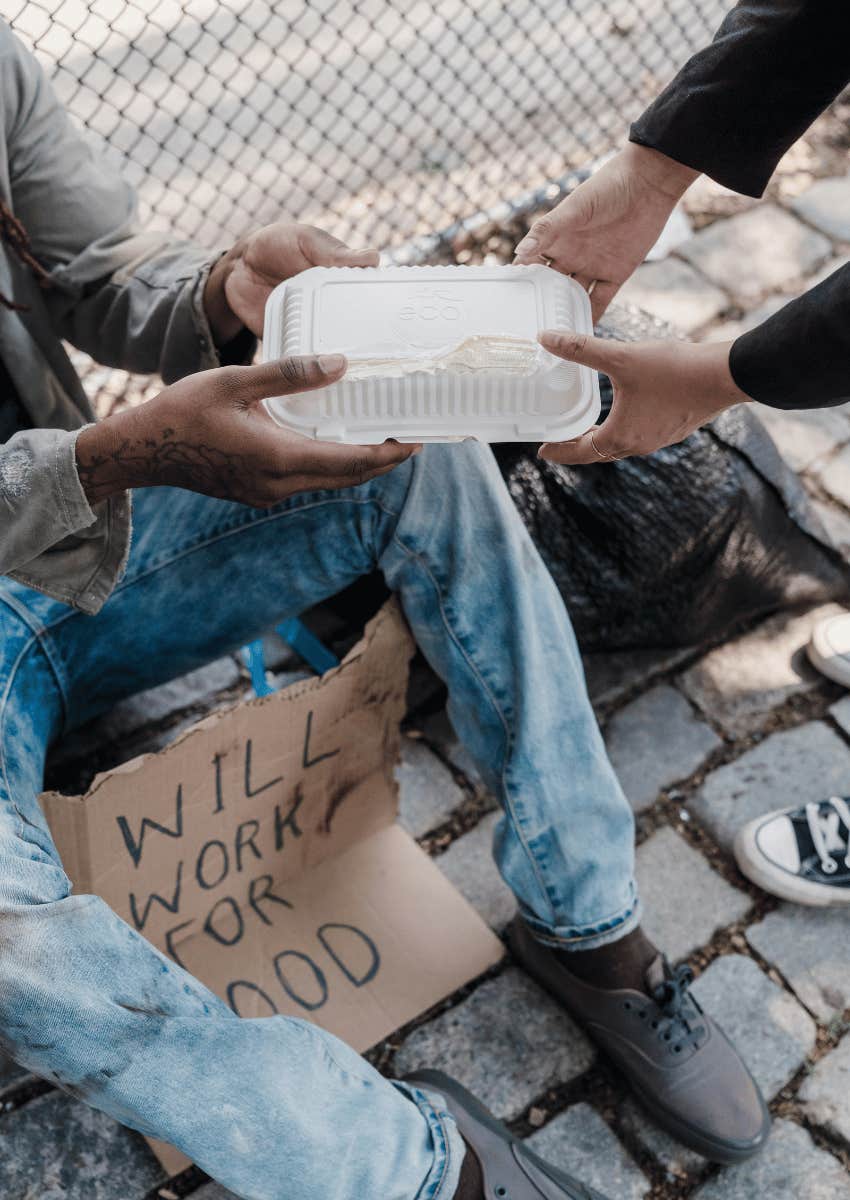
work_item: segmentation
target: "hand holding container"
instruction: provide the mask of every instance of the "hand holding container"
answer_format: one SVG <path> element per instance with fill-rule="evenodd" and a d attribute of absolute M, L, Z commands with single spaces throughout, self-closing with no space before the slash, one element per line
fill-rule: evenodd
<path fill-rule="evenodd" d="M 290 355 L 344 353 L 349 367 L 342 380 L 324 389 L 265 400 L 269 413 L 279 424 L 316 439 L 371 444 L 392 436 L 403 442 L 457 440 L 472 437 L 488 442 L 565 440 L 582 434 L 596 422 L 600 409 L 597 373 L 549 354 L 537 341 L 539 330 L 557 328 L 592 334 L 590 303 L 585 290 L 573 280 L 543 265 L 478 267 L 313 268 L 279 285 L 266 305 L 263 356 L 266 361 Z"/>

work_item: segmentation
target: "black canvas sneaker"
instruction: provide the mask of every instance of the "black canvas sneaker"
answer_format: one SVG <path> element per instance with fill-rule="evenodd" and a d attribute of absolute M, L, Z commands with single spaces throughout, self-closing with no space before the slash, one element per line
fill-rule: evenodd
<path fill-rule="evenodd" d="M 781 898 L 806 905 L 823 906 L 850 904 L 850 799 L 834 796 L 823 801 L 767 814 L 751 822 L 740 830 L 735 841 L 735 857 L 743 874 L 766 891 Z"/>

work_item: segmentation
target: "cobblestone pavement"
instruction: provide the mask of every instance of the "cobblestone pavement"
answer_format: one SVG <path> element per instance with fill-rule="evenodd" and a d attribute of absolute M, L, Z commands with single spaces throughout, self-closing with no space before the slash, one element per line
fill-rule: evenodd
<path fill-rule="evenodd" d="M 710 651 L 642 652 L 588 657 L 588 680 L 614 761 L 638 817 L 638 870 L 650 931 L 673 959 L 688 958 L 699 974 L 695 992 L 734 1037 L 770 1100 L 777 1124 L 765 1154 L 741 1167 L 717 1169 L 658 1132 L 584 1036 L 508 957 L 491 973 L 374 1050 L 374 1061 L 390 1074 L 428 1063 L 454 1071 L 539 1149 L 616 1198 L 727 1200 L 850 1200 L 850 1119 L 846 1102 L 850 1077 L 850 916 L 780 905 L 745 883 L 729 855 L 733 832 L 743 820 L 780 804 L 850 789 L 850 698 L 808 668 L 802 651 L 817 613 L 784 613 Z M 750 206 L 709 222 L 668 259 L 639 268 L 626 297 L 676 321 L 695 337 L 729 337 L 841 261 L 850 249 L 850 176 L 820 181 L 785 200 Z M 140 1139 L 76 1101 L 0 1061 L 0 1195 L 5 1200 L 135 1200 L 191 1194 L 198 1200 L 228 1200 L 222 1190 L 193 1172 L 169 1182 Z M 442 713 L 432 680 L 420 669 L 413 680 L 414 705 L 399 771 L 402 820 L 495 930 L 502 931 L 514 907 L 489 858 L 494 809 Z M 125 705 L 63 746 L 51 765 L 51 782 L 81 787 L 85 773 L 110 764 L 116 744 L 124 757 L 159 746 L 209 708 L 249 693 L 243 664 L 227 659 Z M 761 411 L 781 449 L 804 480 L 836 542 L 850 554 L 850 420 L 841 409 L 799 414 Z M 281 644 L 269 644 L 274 681 L 284 683 L 300 668 Z"/>

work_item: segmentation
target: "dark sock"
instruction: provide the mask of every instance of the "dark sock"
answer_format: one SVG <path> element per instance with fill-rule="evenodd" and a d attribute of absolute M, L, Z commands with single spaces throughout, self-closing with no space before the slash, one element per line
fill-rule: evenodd
<path fill-rule="evenodd" d="M 659 952 L 640 926 L 617 941 L 591 950 L 579 951 L 556 950 L 556 954 L 566 969 L 591 986 L 606 989 L 622 989 L 627 988 L 646 991 L 645 977 L 647 969 Z"/>
<path fill-rule="evenodd" d="M 483 1174 L 478 1158 L 465 1138 L 466 1153 L 462 1164 L 460 1177 L 454 1200 L 484 1200 L 484 1187 Z"/>

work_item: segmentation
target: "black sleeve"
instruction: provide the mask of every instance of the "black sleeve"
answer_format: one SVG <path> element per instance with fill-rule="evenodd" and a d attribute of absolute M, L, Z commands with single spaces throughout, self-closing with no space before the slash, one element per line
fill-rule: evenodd
<path fill-rule="evenodd" d="M 657 150 L 740 193 L 760 197 L 782 155 L 850 81 L 850 2 L 846 0 L 741 0 L 724 20 L 711 44 L 694 56 L 631 128 L 630 140 Z"/>
<path fill-rule="evenodd" d="M 737 386 L 754 399 L 771 406 L 786 409 L 819 408 L 850 402 L 850 268 L 849 264 L 842 267 L 817 286 L 784 307 L 754 330 L 743 335 L 734 342 L 730 354 L 730 369 Z"/>

